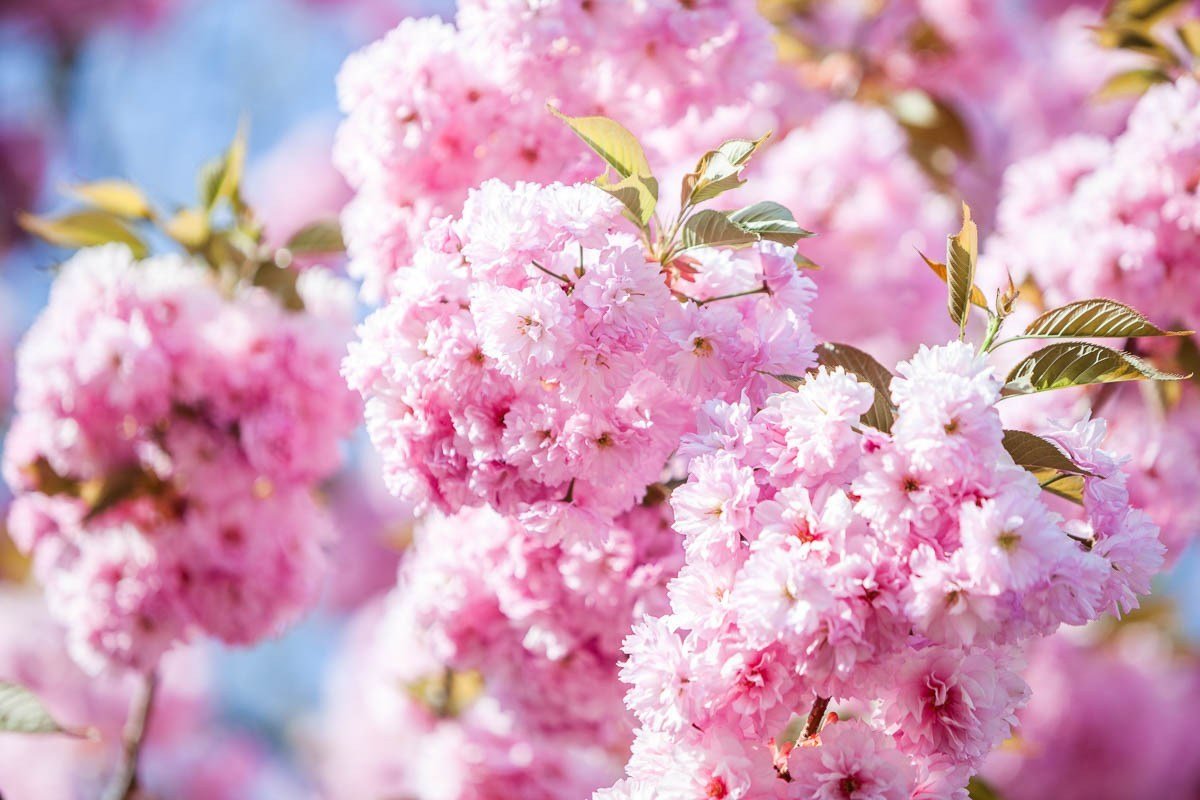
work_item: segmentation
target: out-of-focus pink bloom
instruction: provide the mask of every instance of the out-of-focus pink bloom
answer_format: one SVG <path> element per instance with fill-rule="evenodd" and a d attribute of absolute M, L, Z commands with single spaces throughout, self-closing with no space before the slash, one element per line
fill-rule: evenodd
<path fill-rule="evenodd" d="M 290 312 L 264 290 L 243 287 L 227 298 L 204 266 L 175 256 L 136 262 L 122 245 L 84 250 L 64 265 L 47 306 L 23 342 L 18 357 L 17 414 L 5 447 L 5 476 L 16 496 L 9 520 L 14 542 L 33 557 L 53 614 L 67 626 L 72 654 L 92 672 L 113 665 L 149 670 L 172 644 L 202 631 L 232 643 L 247 644 L 279 630 L 315 599 L 325 561 L 323 545 L 331 536 L 329 517 L 316 503 L 311 490 L 340 465 L 340 441 L 358 419 L 358 405 L 337 378 L 337 364 L 351 326 L 349 289 L 321 270 L 302 273 L 297 289 L 308 305 L 303 312 Z"/>
<path fill-rule="evenodd" d="M 1200 697 L 1200 667 L 1193 656 L 1173 653 L 1171 644 L 1151 629 L 1133 625 L 1112 642 L 1088 642 L 1085 636 L 1056 635 L 1034 648 L 1026 675 L 1034 698 L 1021 712 L 1011 741 L 991 755 L 982 772 L 1003 797 L 1013 800 L 1116 800 L 1144 796 L 1174 800 L 1192 799 L 1200 782 L 1200 753 L 1189 734 Z"/>

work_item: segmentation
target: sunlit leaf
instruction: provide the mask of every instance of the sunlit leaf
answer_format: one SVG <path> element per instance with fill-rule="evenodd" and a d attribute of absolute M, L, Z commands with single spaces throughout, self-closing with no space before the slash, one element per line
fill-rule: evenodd
<path fill-rule="evenodd" d="M 807 271 L 816 271 L 822 269 L 821 266 L 808 257 L 796 251 L 793 260 L 798 270 Z"/>
<path fill-rule="evenodd" d="M 1108 19 L 1115 23 L 1131 23 L 1143 26 L 1148 26 L 1186 7 L 1193 0 L 1113 0 L 1109 6 Z"/>
<path fill-rule="evenodd" d="M 339 253 L 345 251 L 345 246 L 338 221 L 330 219 L 313 222 L 303 227 L 288 239 L 285 248 L 297 255 L 310 254 Z"/>
<path fill-rule="evenodd" d="M 725 142 L 716 149 L 708 152 L 701 158 L 693 172 L 688 174 L 684 179 L 683 204 L 697 204 L 716 197 L 743 184 L 740 175 L 753 154 L 770 135 L 770 133 L 756 140 L 736 139 Z"/>
<path fill-rule="evenodd" d="M 1187 377 L 1163 372 L 1132 354 L 1090 343 L 1073 341 L 1052 344 L 1033 353 L 1018 363 L 1008 375 L 1004 389 L 1006 395 L 1025 394 L 1083 385 L 1140 380 L 1179 380 Z"/>
<path fill-rule="evenodd" d="M 0 731 L 31 734 L 68 733 L 51 715 L 39 699 L 27 688 L 8 681 L 0 681 Z"/>
<path fill-rule="evenodd" d="M 1140 68 L 1121 72 L 1112 76 L 1096 91 L 1095 96 L 1101 100 L 1110 100 L 1136 96 L 1143 94 L 1154 85 L 1171 81 L 1170 77 L 1161 70 L 1148 68 Z"/>
<path fill-rule="evenodd" d="M 1200 19 L 1192 19 L 1184 22 L 1175 29 L 1178 37 L 1191 56 L 1196 57 L 1200 57 Z"/>
<path fill-rule="evenodd" d="M 550 111 L 557 117 L 562 120 L 596 153 L 623 178 L 636 174 L 649 178 L 652 174 L 649 164 L 642 148 L 636 137 L 616 121 L 601 116 L 579 117 L 569 117 L 550 106 Z"/>
<path fill-rule="evenodd" d="M 105 180 L 75 185 L 68 187 L 68 192 L 97 209 L 128 219 L 147 219 L 151 214 L 151 208 L 148 200 L 138 187 L 126 181 L 114 180 Z"/>
<path fill-rule="evenodd" d="M 963 223 L 958 233 L 948 237 L 947 244 L 947 274 L 946 281 L 949 288 L 948 308 L 951 318 L 958 326 L 961 332 L 965 330 L 972 302 L 972 295 L 975 290 L 974 278 L 978 255 L 978 230 L 972 219 L 969 207 L 964 203 L 962 207 Z"/>
<path fill-rule="evenodd" d="M 1101 29 L 1098 34 L 1099 42 L 1104 47 L 1127 50 L 1150 56 L 1165 65 L 1174 65 L 1178 63 L 1178 58 L 1175 53 L 1154 35 L 1147 26 L 1139 24 L 1130 25 L 1116 24 Z"/>
<path fill-rule="evenodd" d="M 995 788 L 988 782 L 979 776 L 977 775 L 971 777 L 967 787 L 970 800 L 1002 800 L 1001 796 Z"/>
<path fill-rule="evenodd" d="M 102 477 L 80 483 L 78 495 L 88 509 L 84 517 L 84 522 L 90 522 L 123 502 L 136 497 L 159 496 L 166 489 L 166 484 L 155 475 L 138 466 L 108 470 Z"/>
<path fill-rule="evenodd" d="M 243 121 L 239 126 L 232 142 L 226 152 L 203 167 L 198 177 L 198 187 L 202 207 L 206 210 L 210 210 L 222 200 L 236 201 L 239 196 L 247 152 L 247 126 Z"/>
<path fill-rule="evenodd" d="M 1049 440 L 1023 430 L 1005 430 L 1003 436 L 1003 446 L 1016 464 L 1032 472 L 1043 470 L 1052 470 L 1064 473 L 1090 476 L 1093 474 L 1076 464 L 1070 458 L 1058 445 Z"/>
<path fill-rule="evenodd" d="M 1082 505 L 1084 492 L 1086 485 L 1084 476 L 1048 469 L 1043 470 L 1030 470 L 1037 479 L 1042 490 L 1075 504 Z"/>
<path fill-rule="evenodd" d="M 706 209 L 698 212 L 691 216 L 684 225 L 681 236 L 682 248 L 686 250 L 707 246 L 725 246 L 736 247 L 753 243 L 758 240 L 758 235 L 747 231 L 732 222 L 724 213 Z"/>
<path fill-rule="evenodd" d="M 1074 302 L 1045 312 L 1028 325 L 1022 335 L 1029 337 L 1048 338 L 1121 338 L 1189 335 L 1191 331 L 1165 331 L 1152 324 L 1141 314 L 1127 305 L 1107 299 L 1091 299 Z"/>
<path fill-rule="evenodd" d="M 170 237 L 189 250 L 195 250 L 203 247 L 210 237 L 211 231 L 207 215 L 201 211 L 194 209 L 182 209 L 163 225 L 164 230 Z"/>
<path fill-rule="evenodd" d="M 430 710 L 434 715 L 444 718 L 457 717 L 477 700 L 484 690 L 483 676 L 476 670 L 453 670 L 446 668 L 442 672 L 426 676 L 413 681 L 406 686 L 410 696 Z"/>
<path fill-rule="evenodd" d="M 944 263 L 933 261 L 918 250 L 918 253 L 927 265 L 944 283 L 947 282 L 947 268 Z M 977 286 L 972 285 L 970 296 L 970 300 L 973 305 L 986 310 L 988 309 L 987 301 L 981 290 Z"/>
<path fill-rule="evenodd" d="M 631 175 L 615 183 L 610 183 L 604 175 L 598 178 L 595 183 L 601 189 L 614 197 L 624 205 L 631 220 L 641 227 L 645 228 L 654 214 L 657 202 L 658 186 L 656 178 L 639 175 Z"/>
<path fill-rule="evenodd" d="M 65 214 L 57 217 L 42 217 L 21 213 L 17 219 L 24 229 L 52 244 L 72 248 L 88 247 L 112 243 L 120 243 L 128 246 L 136 259 L 147 256 L 147 246 L 120 218 L 108 212 L 97 210 L 85 210 Z"/>
<path fill-rule="evenodd" d="M 785 207 L 778 203 L 770 201 L 763 201 L 730 213 L 727 218 L 738 227 L 761 238 L 792 246 L 801 238 L 812 236 L 811 232 L 805 230 L 797 224 L 791 212 Z"/>

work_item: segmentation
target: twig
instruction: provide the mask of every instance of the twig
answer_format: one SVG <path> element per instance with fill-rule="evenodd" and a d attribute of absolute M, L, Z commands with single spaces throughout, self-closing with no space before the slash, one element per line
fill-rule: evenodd
<path fill-rule="evenodd" d="M 703 306 L 717 301 L 731 299 L 758 294 L 766 294 L 771 292 L 765 283 L 755 289 L 717 296 L 701 300 L 694 301 L 697 306 Z"/>
<path fill-rule="evenodd" d="M 103 800 L 133 800 L 137 797 L 138 787 L 138 767 L 143 743 L 156 692 L 158 680 L 156 673 L 152 672 L 144 677 L 132 700 L 122 739 L 122 754 L 116 770 L 103 796 Z"/>
<path fill-rule="evenodd" d="M 802 740 L 810 739 L 817 735 L 820 731 L 826 715 L 831 699 L 832 698 L 817 696 L 808 717 L 800 738 Z"/>

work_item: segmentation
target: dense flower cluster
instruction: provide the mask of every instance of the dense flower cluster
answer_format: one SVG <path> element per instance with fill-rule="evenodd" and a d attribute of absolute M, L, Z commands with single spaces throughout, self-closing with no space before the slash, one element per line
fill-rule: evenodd
<path fill-rule="evenodd" d="M 743 252 L 709 249 L 688 251 L 689 276 L 670 285 L 659 263 L 650 259 L 614 200 L 592 185 L 511 185 L 491 180 L 469 194 L 461 218 L 435 223 L 409 268 L 393 280 L 391 301 L 364 322 L 343 369 L 351 385 L 365 396 L 367 429 L 381 456 L 388 486 L 421 504 L 450 512 L 484 502 L 507 514 L 528 513 L 548 519 L 567 513 L 590 512 L 612 517 L 641 500 L 648 485 L 657 481 L 700 404 L 714 398 L 763 397 L 772 379 L 762 373 L 802 373 L 812 362 L 813 341 L 806 317 L 813 284 L 795 269 L 791 250 L 768 242 Z"/>
<path fill-rule="evenodd" d="M 199 630 L 233 643 L 249 643 L 281 627 L 311 601 L 321 576 L 330 521 L 311 495 L 315 484 L 335 470 L 340 460 L 339 442 L 358 418 L 354 398 L 337 380 L 338 360 L 351 326 L 349 289 L 318 269 L 300 275 L 299 291 L 309 305 L 304 312 L 290 312 L 262 288 L 242 287 L 224 296 L 209 268 L 176 256 L 135 261 L 126 247 L 114 245 L 82 251 L 63 266 L 47 307 L 22 344 L 18 356 L 17 414 L 5 448 L 5 476 L 17 494 L 9 525 L 17 545 L 32 554 L 54 615 L 68 626 L 72 654 L 91 671 L 110 663 L 148 670 L 171 644 Z"/>
<path fill-rule="evenodd" d="M 972 347 L 959 343 L 920 350 L 890 383 L 896 421 L 887 434 L 859 421 L 877 399 L 875 389 L 842 370 L 823 368 L 792 392 L 775 395 L 759 406 L 746 401 L 710 405 L 710 421 L 683 449 L 691 458 L 688 482 L 672 495 L 676 530 L 683 535 L 687 563 L 669 587 L 672 613 L 638 623 L 626 644 L 627 703 L 641 722 L 625 782 L 596 797 L 689 800 L 695 798 L 964 797 L 967 778 L 1006 735 L 1028 691 L 1017 671 L 1022 643 L 1059 627 L 1134 608 L 1163 559 L 1155 525 L 1130 505 L 1119 461 L 1098 447 L 1104 424 L 1090 421 L 1056 433 L 1055 441 L 1088 472 L 1081 517 L 1065 520 L 1047 506 L 1037 481 L 1007 454 L 997 410 L 1001 383 Z M 814 705 L 818 723 L 829 698 L 849 708 L 856 719 L 785 736 L 792 715 Z"/>
<path fill-rule="evenodd" d="M 363 278 L 369 297 L 385 292 L 388 275 L 409 263 L 430 220 L 459 212 L 470 188 L 488 180 L 570 181 L 594 176 L 595 164 L 582 156 L 572 134 L 546 111 L 548 101 L 571 114 L 601 114 L 635 123 L 639 132 L 650 132 L 694 110 L 704 115 L 720 104 L 741 101 L 749 87 L 771 68 L 770 28 L 750 0 L 721 0 L 699 3 L 653 0 L 638 3 L 557 1 L 535 4 L 471 0 L 459 4 L 456 26 L 434 19 L 407 19 L 385 37 L 347 60 L 338 81 L 341 104 L 347 115 L 338 136 L 334 160 L 357 192 L 344 217 L 354 273 Z"/>
<path fill-rule="evenodd" d="M 420 528 L 400 574 L 400 590 L 392 604 L 426 634 L 430 654 L 449 667 L 481 673 L 490 693 L 524 731 L 620 749 L 628 745 L 632 723 L 623 713 L 617 668 L 622 640 L 636 618 L 667 611 L 666 582 L 677 573 L 682 558 L 665 503 L 639 507 L 608 523 L 576 513 L 552 523 L 573 526 L 571 540 L 546 544 L 546 530 L 529 527 L 485 509 L 469 510 L 450 518 L 432 520 Z"/>
<path fill-rule="evenodd" d="M 560 800 L 585 797 L 597 787 L 611 782 L 620 772 L 619 758 L 596 743 L 565 739 L 519 725 L 475 672 L 456 672 L 439 662 L 430 650 L 428 638 L 395 596 L 385 604 L 370 605 L 355 619 L 332 675 L 320 724 L 321 755 L 317 763 L 323 796 L 332 800 L 395 797 L 428 800 Z"/>
<path fill-rule="evenodd" d="M 1196 196 L 1195 174 L 1200 165 L 1200 84 L 1189 78 L 1151 89 L 1131 113 L 1125 131 L 1113 141 L 1097 137 L 1068 137 L 1045 153 L 1014 166 L 1006 177 L 997 233 L 988 243 L 988 254 L 1013 269 L 1014 275 L 1032 277 L 1051 304 L 1083 296 L 1108 296 L 1129 303 L 1152 318 L 1170 322 L 1200 319 L 1200 295 L 1194 292 L 1200 224 L 1200 208 Z"/>
<path fill-rule="evenodd" d="M 1193 329 L 1200 318 L 1200 294 L 1196 278 L 1200 262 L 1200 204 L 1197 199 L 1196 175 L 1200 165 L 1200 86 L 1192 78 L 1152 89 L 1133 110 L 1124 133 L 1114 140 L 1082 135 L 1066 138 L 1043 154 L 1013 166 L 1006 175 L 997 233 L 987 241 L 985 258 L 1009 268 L 1017 281 L 1030 278 L 1050 307 L 1080 296 L 1104 296 L 1132 305 L 1159 324 Z M 1195 502 L 1200 480 L 1192 466 L 1200 452 L 1194 388 L 1187 387 L 1178 406 L 1153 415 L 1136 391 L 1123 390 L 1106 401 L 1103 412 L 1111 421 L 1111 446 L 1135 454 L 1131 484 L 1135 500 L 1147 508 L 1163 528 L 1164 539 L 1176 553 L 1200 529 L 1200 509 Z M 1180 339 L 1139 343 L 1150 352 L 1171 359 Z M 1050 416 L 1067 417 L 1078 412 L 1057 396 L 1048 399 Z"/>
<path fill-rule="evenodd" d="M 1014 800 L 1115 800 L 1143 796 L 1179 800 L 1193 797 L 1200 782 L 1200 754 L 1189 735 L 1200 698 L 1200 666 L 1194 653 L 1171 652 L 1178 646 L 1148 626 L 1133 625 L 1110 641 L 1091 642 L 1081 637 L 1052 636 L 1032 652 L 1026 678 L 1034 693 L 1030 704 L 1019 713 L 1015 741 L 992 754 L 982 772 L 1002 796 Z"/>

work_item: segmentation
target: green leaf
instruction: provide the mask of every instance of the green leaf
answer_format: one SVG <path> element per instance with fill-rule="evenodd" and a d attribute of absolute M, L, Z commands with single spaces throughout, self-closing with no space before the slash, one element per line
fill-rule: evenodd
<path fill-rule="evenodd" d="M 225 157 L 221 156 L 206 162 L 201 168 L 197 176 L 197 183 L 198 195 L 201 207 L 209 211 L 216 205 L 218 193 L 224 175 Z"/>
<path fill-rule="evenodd" d="M 811 232 L 805 230 L 797 224 L 791 212 L 785 207 L 778 203 L 770 201 L 763 201 L 730 213 L 727 219 L 743 230 L 754 234 L 758 237 L 790 246 L 795 244 L 800 238 L 812 236 Z"/>
<path fill-rule="evenodd" d="M 948 283 L 947 276 L 947 268 L 944 263 L 933 261 L 918 250 L 918 253 L 927 265 L 944 283 Z M 970 302 L 977 307 L 987 310 L 988 306 L 986 299 L 982 292 L 974 283 L 971 288 L 970 297 Z"/>
<path fill-rule="evenodd" d="M 298 291 L 298 279 L 301 272 L 296 269 L 278 266 L 270 262 L 264 262 L 257 268 L 252 281 L 253 285 L 264 288 L 276 296 L 286 309 L 293 311 L 301 311 L 305 308 L 303 300 Z"/>
<path fill-rule="evenodd" d="M 144 258 L 148 252 L 147 246 L 120 218 L 108 212 L 97 210 L 86 210 L 74 212 L 51 218 L 24 214 L 18 214 L 18 221 L 24 229 L 52 244 L 72 248 L 88 247 L 112 243 L 120 243 L 128 246 L 136 259 Z"/>
<path fill-rule="evenodd" d="M 1185 7 L 1192 0 L 1115 0 L 1111 4 L 1108 14 L 1109 19 L 1113 20 L 1138 23 L 1144 25 L 1149 25 Z"/>
<path fill-rule="evenodd" d="M 97 209 L 128 219 L 148 219 L 151 215 L 151 208 L 148 200 L 137 186 L 125 181 L 115 180 L 105 180 L 70 186 L 67 191 Z"/>
<path fill-rule="evenodd" d="M 972 302 L 972 294 L 975 289 L 974 278 L 978 255 L 978 229 L 972 220 L 969 207 L 964 203 L 962 207 L 963 223 L 958 233 L 948 237 L 947 244 L 947 275 L 946 280 L 949 290 L 948 309 L 952 320 L 958 325 L 961 337 L 966 327 Z"/>
<path fill-rule="evenodd" d="M 1042 490 L 1078 505 L 1082 505 L 1084 492 L 1086 484 L 1083 476 L 1064 473 L 1052 470 L 1036 470 L 1032 472 L 1038 480 Z"/>
<path fill-rule="evenodd" d="M 716 149 L 708 152 L 699 160 L 695 170 L 684 177 L 682 204 L 686 206 L 703 202 L 744 184 L 739 176 L 753 154 L 770 135 L 769 133 L 756 140 L 738 139 L 726 141 Z"/>
<path fill-rule="evenodd" d="M 732 222 L 724 213 L 706 209 L 698 212 L 691 216 L 684 225 L 681 237 L 682 249 L 686 250 L 709 246 L 715 247 L 722 246 L 736 247 L 750 244 L 758 241 L 758 235 L 747 231 Z"/>
<path fill-rule="evenodd" d="M 338 221 L 331 219 L 313 222 L 303 227 L 288 239 L 285 248 L 295 254 L 316 254 L 344 252 L 345 246 Z"/>
<path fill-rule="evenodd" d="M 988 782 L 976 774 L 970 778 L 968 785 L 968 792 L 970 800 L 1002 800 L 1001 796 L 995 788 Z"/>
<path fill-rule="evenodd" d="M 635 175 L 650 177 L 652 173 L 643 149 L 632 133 L 615 121 L 602 116 L 580 117 L 570 117 L 563 114 L 553 107 L 549 107 L 551 113 L 563 121 L 596 153 L 623 178 Z"/>
<path fill-rule="evenodd" d="M 1033 353 L 1018 363 L 1008 375 L 1004 389 L 1004 395 L 1025 394 L 1083 385 L 1139 380 L 1179 380 L 1188 377 L 1159 371 L 1150 364 L 1129 353 L 1085 342 L 1072 341 L 1052 344 Z"/>
<path fill-rule="evenodd" d="M 1099 298 L 1073 302 L 1042 314 L 1026 327 L 1023 336 L 1041 338 L 1122 338 L 1190 335 L 1191 331 L 1165 331 L 1152 324 L 1141 314 L 1127 305 L 1111 300 Z"/>
<path fill-rule="evenodd" d="M 1176 34 L 1190 55 L 1194 57 L 1200 57 L 1200 19 L 1192 19 L 1184 22 L 1176 28 Z"/>
<path fill-rule="evenodd" d="M 62 733 L 72 733 L 61 726 L 50 714 L 38 698 L 29 690 L 15 683 L 0 680 L 0 731 L 33 734 Z"/>
<path fill-rule="evenodd" d="M 128 466 L 107 471 L 102 477 L 84 481 L 79 484 L 78 497 L 87 506 L 87 511 L 83 519 L 85 523 L 92 521 L 121 503 L 136 497 L 152 497 L 161 496 L 167 487 L 161 479 L 139 466 L 135 467 Z"/>
<path fill-rule="evenodd" d="M 173 239 L 188 250 L 197 250 L 201 248 L 208 242 L 211 232 L 207 214 L 199 210 L 193 209 L 182 209 L 163 225 L 164 231 Z"/>
<path fill-rule="evenodd" d="M 484 689 L 483 677 L 479 672 L 471 670 L 452 670 L 446 667 L 442 672 L 424 676 L 408 683 L 405 687 L 413 700 L 423 705 L 439 718 L 455 718 L 466 710 L 480 697 Z"/>
<path fill-rule="evenodd" d="M 1048 470 L 1069 474 L 1092 476 L 1094 474 L 1074 463 L 1068 455 L 1055 443 L 1029 432 L 1018 430 L 1005 430 L 1003 434 L 1003 446 L 1016 464 L 1032 472 Z"/>
<path fill-rule="evenodd" d="M 206 211 L 210 211 L 222 200 L 229 200 L 236 205 L 239 201 L 241 184 L 247 153 L 247 126 L 243 120 L 239 125 L 233 140 L 225 153 L 221 156 L 205 165 L 198 176 L 198 185 L 201 204 Z"/>
<path fill-rule="evenodd" d="M 640 227 L 645 228 L 654 214 L 658 195 L 658 184 L 656 178 L 639 175 L 631 175 L 616 183 L 610 183 L 606 175 L 596 179 L 595 184 L 604 191 L 619 200 L 626 208 L 629 218 Z"/>
<path fill-rule="evenodd" d="M 822 270 L 821 266 L 808 257 L 796 251 L 793 260 L 798 270 L 807 271 L 813 271 Z"/>
<path fill-rule="evenodd" d="M 1155 36 L 1146 25 L 1139 23 L 1133 24 L 1117 24 L 1101 29 L 1099 33 L 1099 40 L 1101 45 L 1108 48 L 1128 50 L 1152 57 L 1164 65 L 1177 65 L 1179 60 L 1175 53 Z"/>
<path fill-rule="evenodd" d="M 1142 95 L 1154 85 L 1171 81 L 1170 77 L 1161 70 L 1148 68 L 1140 68 L 1117 73 L 1109 78 L 1095 93 L 1096 98 L 1100 100 L 1111 100 Z"/>

